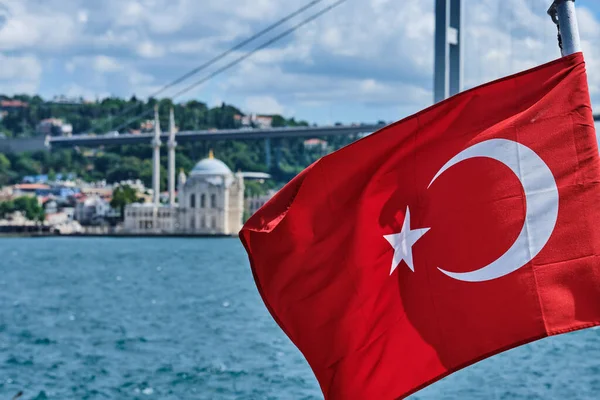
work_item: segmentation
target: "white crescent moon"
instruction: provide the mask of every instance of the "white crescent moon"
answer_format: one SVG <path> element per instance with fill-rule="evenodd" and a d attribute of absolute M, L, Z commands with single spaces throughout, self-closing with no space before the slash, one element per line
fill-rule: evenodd
<path fill-rule="evenodd" d="M 450 160 L 437 172 L 428 187 L 445 171 L 459 162 L 476 157 L 487 157 L 498 161 L 506 165 L 517 177 L 521 183 L 525 194 L 526 208 L 525 222 L 515 242 L 504 254 L 491 263 L 475 271 L 462 273 L 452 272 L 437 268 L 442 272 L 452 278 L 463 281 L 476 282 L 491 280 L 507 275 L 517 270 L 532 260 L 542 249 L 550 238 L 556 224 L 558 213 L 559 197 L 555 179 L 551 171 L 544 161 L 531 149 L 514 141 L 503 139 L 491 139 L 472 146 L 464 150 Z"/>

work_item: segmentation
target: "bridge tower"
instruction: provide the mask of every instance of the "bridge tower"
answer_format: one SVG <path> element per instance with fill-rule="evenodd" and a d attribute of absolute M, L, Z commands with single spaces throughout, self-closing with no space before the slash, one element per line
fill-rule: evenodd
<path fill-rule="evenodd" d="M 169 204 L 174 207 L 175 201 L 175 149 L 177 145 L 175 138 L 175 127 L 174 110 L 171 106 L 170 113 L 169 130 L 168 153 L 168 174 Z"/>
<path fill-rule="evenodd" d="M 463 80 L 463 43 L 462 20 L 462 0 L 435 0 L 435 55 L 434 78 L 434 102 L 436 103 L 456 94 L 462 90 Z"/>

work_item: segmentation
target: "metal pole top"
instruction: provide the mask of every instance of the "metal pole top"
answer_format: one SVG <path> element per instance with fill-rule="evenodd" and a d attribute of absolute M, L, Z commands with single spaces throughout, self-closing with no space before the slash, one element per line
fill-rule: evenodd
<path fill-rule="evenodd" d="M 557 26 L 558 30 L 558 40 L 562 55 L 565 56 L 581 51 L 581 46 L 575 8 L 575 0 L 554 0 L 552 4 L 548 10 L 548 14 Z"/>
<path fill-rule="evenodd" d="M 558 24 L 558 14 L 557 7 L 559 3 L 562 3 L 566 1 L 571 1 L 575 2 L 575 0 L 554 0 L 547 12 L 548 14 L 552 19 L 555 24 Z"/>

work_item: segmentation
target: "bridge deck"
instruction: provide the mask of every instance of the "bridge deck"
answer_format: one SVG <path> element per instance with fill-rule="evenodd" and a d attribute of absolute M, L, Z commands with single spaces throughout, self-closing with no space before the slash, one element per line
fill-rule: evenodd
<path fill-rule="evenodd" d="M 253 129 L 186 131 L 179 132 L 176 136 L 176 142 L 182 143 L 199 140 L 219 140 L 281 138 L 290 137 L 319 137 L 337 135 L 345 135 L 367 133 L 371 133 L 384 127 L 386 125 L 358 125 L 354 126 L 297 127 L 287 128 Z M 94 147 L 104 145 L 120 145 L 150 143 L 154 134 L 123 134 L 116 136 L 101 135 L 97 136 L 79 135 L 69 137 L 50 137 L 50 146 L 54 148 L 61 148 L 77 146 L 88 147 Z M 163 132 L 160 139 L 165 143 L 168 139 L 168 133 Z"/>

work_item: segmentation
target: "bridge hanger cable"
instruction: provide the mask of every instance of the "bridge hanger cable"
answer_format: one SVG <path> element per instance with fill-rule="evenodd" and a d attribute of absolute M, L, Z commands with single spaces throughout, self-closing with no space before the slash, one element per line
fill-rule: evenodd
<path fill-rule="evenodd" d="M 180 83 L 201 71 L 211 66 L 235 51 L 240 49 L 260 37 L 268 33 L 298 15 L 310 8 L 323 1 L 324 0 L 313 0 L 298 9 L 275 22 L 267 27 L 256 33 L 206 62 L 196 67 L 162 87 L 148 96 L 150 98 L 157 96 L 174 86 Z M 127 108 L 114 117 L 118 117 L 129 112 L 137 106 L 137 104 Z"/>
<path fill-rule="evenodd" d="M 260 45 L 251 51 L 241 56 L 220 68 L 203 78 L 175 93 L 172 98 L 178 97 L 224 72 L 248 58 L 257 52 L 271 45 L 287 36 L 303 26 L 311 22 L 346 1 L 347 0 L 339 0 L 309 17 L 269 40 Z"/>
<path fill-rule="evenodd" d="M 258 46 L 249 52 L 241 56 L 229 63 L 211 73 L 203 78 L 184 88 L 173 95 L 170 99 L 174 99 L 186 93 L 200 85 L 210 80 L 243 61 L 259 51 L 271 45 L 289 35 L 303 26 L 315 20 L 334 8 L 345 2 L 347 0 L 339 0 L 307 18 L 283 32 Z M 149 109 L 119 126 L 117 130 L 122 128 L 142 118 L 146 115 L 153 111 Z"/>
<path fill-rule="evenodd" d="M 114 131 L 118 131 L 126 127 L 132 123 L 137 121 L 148 115 L 152 114 L 154 109 L 152 108 L 147 109 L 147 110 L 136 116 L 131 118 L 114 129 Z"/>

